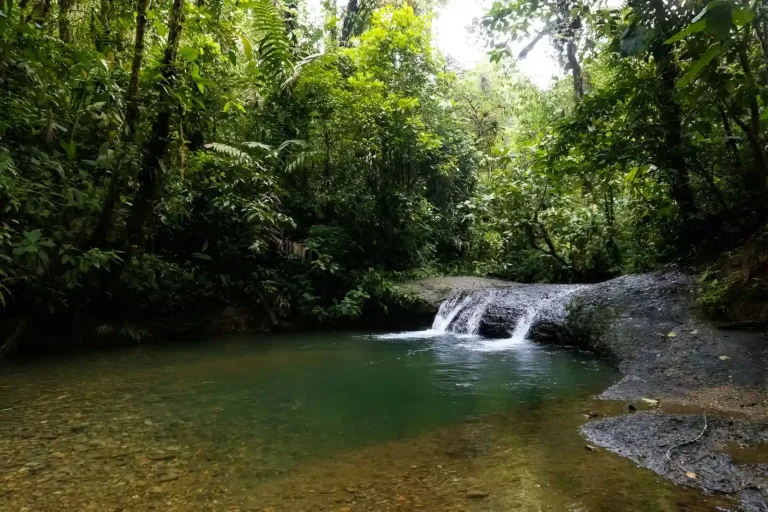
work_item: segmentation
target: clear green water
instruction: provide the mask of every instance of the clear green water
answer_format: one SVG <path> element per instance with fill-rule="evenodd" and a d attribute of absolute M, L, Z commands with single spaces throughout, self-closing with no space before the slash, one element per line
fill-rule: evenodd
<path fill-rule="evenodd" d="M 602 473 L 626 472 L 626 485 L 645 485 L 637 510 L 675 510 L 680 499 L 697 505 L 700 499 L 677 491 L 608 453 L 587 459 L 577 429 L 587 409 L 607 406 L 589 398 L 619 378 L 617 372 L 587 353 L 525 345 L 501 346 L 471 338 L 417 333 L 411 336 L 385 337 L 335 333 L 262 337 L 233 337 L 190 344 L 136 347 L 123 350 L 30 362 L 3 369 L 0 384 L 0 500 L 6 500 L 7 510 L 144 510 L 158 506 L 165 510 L 411 510 L 531 510 L 555 510 L 595 501 L 592 479 Z M 480 501 L 466 498 L 466 493 L 479 485 L 490 494 Z M 541 490 L 553 486 L 559 490 L 541 494 Z M 585 473 L 574 481 L 573 471 Z"/>

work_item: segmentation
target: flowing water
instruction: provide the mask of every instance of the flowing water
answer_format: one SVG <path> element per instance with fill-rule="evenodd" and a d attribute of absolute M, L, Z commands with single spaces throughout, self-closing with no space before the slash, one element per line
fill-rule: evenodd
<path fill-rule="evenodd" d="M 662 482 L 653 474 L 609 453 L 586 450 L 577 429 L 587 414 L 619 414 L 627 405 L 601 402 L 589 398 L 618 379 L 617 372 L 589 354 L 538 347 L 516 332 L 514 342 L 484 340 L 473 334 L 447 332 L 464 298 L 458 298 L 429 331 L 381 336 L 341 333 L 225 337 L 181 345 L 150 346 L 31 361 L 2 368 L 0 375 L 0 511 L 132 510 L 385 511 L 637 511 L 712 510 L 719 502 Z"/>

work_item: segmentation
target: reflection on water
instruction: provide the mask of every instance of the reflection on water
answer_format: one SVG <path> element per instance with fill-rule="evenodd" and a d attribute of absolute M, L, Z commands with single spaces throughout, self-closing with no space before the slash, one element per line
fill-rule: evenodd
<path fill-rule="evenodd" d="M 3 369 L 0 384 L 0 502 L 2 510 L 148 510 L 367 510 L 680 510 L 711 510 L 703 497 L 661 484 L 653 475 L 607 453 L 587 453 L 576 430 L 586 411 L 613 406 L 590 402 L 589 397 L 617 379 L 616 372 L 589 355 L 571 351 L 545 349 L 526 342 L 489 352 L 487 340 L 430 331 L 381 337 L 339 334 L 230 338 L 183 346 L 150 347 L 34 362 Z M 476 488 L 489 495 L 479 500 L 467 497 Z M 630 494 L 613 506 L 610 493 Z"/>

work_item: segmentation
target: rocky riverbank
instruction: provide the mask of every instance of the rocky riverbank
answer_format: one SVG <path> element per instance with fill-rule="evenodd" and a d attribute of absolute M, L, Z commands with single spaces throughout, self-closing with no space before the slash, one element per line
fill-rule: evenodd
<path fill-rule="evenodd" d="M 736 464 L 724 452 L 729 446 L 748 447 L 767 443 L 768 419 L 768 343 L 763 332 L 722 331 L 699 317 L 694 306 L 693 277 L 677 272 L 629 276 L 563 293 L 564 287 L 493 283 L 502 304 L 488 307 L 481 323 L 481 334 L 502 337 L 512 332 L 523 308 L 519 297 L 530 290 L 532 301 L 551 296 L 533 324 L 529 336 L 539 342 L 574 346 L 596 352 L 613 361 L 622 372 L 623 378 L 600 395 L 602 399 L 626 401 L 631 411 L 639 404 L 675 403 L 710 412 L 707 428 L 703 427 L 703 414 L 669 414 L 661 411 L 634 414 L 588 423 L 582 431 L 591 442 L 628 458 L 680 484 L 694 486 L 707 493 L 739 494 L 745 511 L 768 511 L 768 458 L 762 463 Z M 441 290 L 451 294 L 450 279 L 444 279 Z M 467 278 L 459 278 L 452 290 L 463 290 L 460 285 Z"/>

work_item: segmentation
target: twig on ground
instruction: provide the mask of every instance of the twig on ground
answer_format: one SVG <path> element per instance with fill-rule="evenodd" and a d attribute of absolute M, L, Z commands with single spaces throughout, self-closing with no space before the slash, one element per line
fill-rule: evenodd
<path fill-rule="evenodd" d="M 666 457 L 669 462 L 676 466 L 684 472 L 686 472 L 676 464 L 671 458 L 671 453 L 675 450 L 684 446 L 692 444 L 698 441 L 702 438 L 706 431 L 708 427 L 708 423 L 706 414 L 703 415 L 704 422 L 704 426 L 700 434 L 694 439 L 680 443 L 669 448 L 666 453 Z"/>
<path fill-rule="evenodd" d="M 666 453 L 667 460 L 682 473 L 687 473 L 685 469 L 680 466 L 677 462 L 672 460 L 671 455 L 673 451 L 685 446 L 695 443 L 703 437 L 708 428 L 708 423 L 706 414 L 703 415 L 704 422 L 704 426 L 700 434 L 696 438 L 680 443 L 669 448 Z M 748 489 L 754 489 L 761 491 L 760 487 L 753 483 L 743 483 L 741 487 L 730 491 L 726 491 L 721 489 L 712 488 L 706 485 L 698 477 L 696 481 L 700 487 L 714 493 L 725 495 L 730 495 L 737 494 Z"/>

